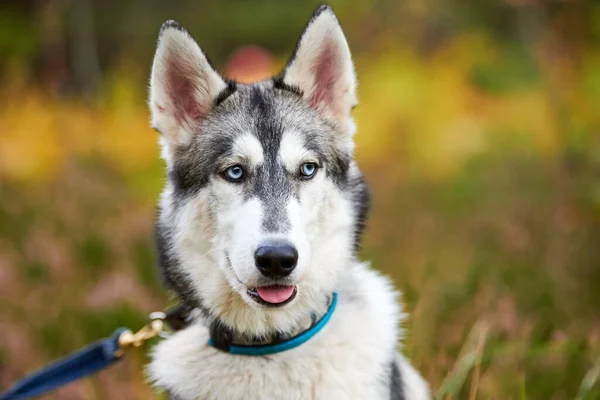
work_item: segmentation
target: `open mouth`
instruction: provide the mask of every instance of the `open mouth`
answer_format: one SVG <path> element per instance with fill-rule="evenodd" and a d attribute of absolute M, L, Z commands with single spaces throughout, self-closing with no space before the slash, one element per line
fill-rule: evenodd
<path fill-rule="evenodd" d="M 269 286 L 264 286 L 248 289 L 247 292 L 252 299 L 263 305 L 271 307 L 280 307 L 289 303 L 296 297 L 297 290 L 296 286 L 290 285 L 267 285 Z"/>

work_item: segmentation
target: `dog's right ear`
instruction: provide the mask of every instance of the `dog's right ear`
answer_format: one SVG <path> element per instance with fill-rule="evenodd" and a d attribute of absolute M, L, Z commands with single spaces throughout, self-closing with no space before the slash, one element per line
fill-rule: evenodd
<path fill-rule="evenodd" d="M 355 129 L 350 110 L 357 104 L 356 93 L 356 80 L 351 55 L 347 41 L 334 13 L 329 6 L 324 5 L 317 8 L 301 36 L 294 53 L 281 76 L 284 84 L 299 89 L 305 99 L 312 107 L 320 110 L 344 131 L 352 135 Z"/>
<path fill-rule="evenodd" d="M 163 137 L 163 142 L 167 147 L 167 157 L 178 148 L 188 145 L 193 135 L 198 133 L 202 121 L 214 105 L 216 99 L 223 90 L 227 88 L 227 84 L 220 75 L 216 72 L 201 49 L 184 28 L 175 21 L 167 21 L 162 26 L 160 32 L 152 69 L 150 84 L 150 96 L 149 103 L 152 116 L 152 126 L 160 132 Z"/>

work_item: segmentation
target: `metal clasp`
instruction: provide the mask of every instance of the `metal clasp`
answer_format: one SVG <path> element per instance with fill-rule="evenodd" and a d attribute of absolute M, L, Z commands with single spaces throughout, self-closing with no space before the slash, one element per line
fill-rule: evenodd
<path fill-rule="evenodd" d="M 130 347 L 140 347 L 147 341 L 155 337 L 160 335 L 163 330 L 164 325 L 164 321 L 166 317 L 165 313 L 161 312 L 154 312 L 149 315 L 150 323 L 145 326 L 135 333 L 130 330 L 123 332 L 118 339 L 120 349 L 119 350 L 117 356 L 121 356 L 126 349 Z"/>

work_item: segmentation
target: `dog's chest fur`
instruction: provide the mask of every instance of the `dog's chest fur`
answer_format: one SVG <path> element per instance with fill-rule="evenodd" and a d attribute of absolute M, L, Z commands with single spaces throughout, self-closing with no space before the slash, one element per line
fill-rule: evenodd
<path fill-rule="evenodd" d="M 157 346 L 149 370 L 150 375 L 157 385 L 167 389 L 177 399 L 340 399 L 390 399 L 390 371 L 392 362 L 396 359 L 397 329 L 400 315 L 395 294 L 385 278 L 357 263 L 352 266 L 352 272 L 339 289 L 338 306 L 328 325 L 312 339 L 298 348 L 269 356 L 254 357 L 230 355 L 208 346 L 208 329 L 200 324 L 195 324 L 177 333 Z"/>

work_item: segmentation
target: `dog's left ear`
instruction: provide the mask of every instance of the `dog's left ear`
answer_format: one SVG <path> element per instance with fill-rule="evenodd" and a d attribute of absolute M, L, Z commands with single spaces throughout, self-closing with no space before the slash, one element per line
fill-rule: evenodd
<path fill-rule="evenodd" d="M 295 51 L 282 74 L 283 82 L 287 85 L 299 88 L 305 98 L 311 106 L 322 111 L 330 118 L 343 130 L 353 133 L 354 127 L 351 116 L 351 110 L 357 104 L 356 93 L 356 80 L 351 56 L 348 44 L 335 15 L 329 6 L 323 5 L 316 10 L 300 38 Z"/>
<path fill-rule="evenodd" d="M 184 28 L 175 21 L 166 21 L 161 28 L 152 70 L 150 82 L 150 97 L 149 102 L 152 115 L 152 125 L 161 133 L 166 152 L 176 154 L 178 149 L 189 145 L 193 136 L 201 133 L 200 128 L 202 122 L 213 108 L 217 98 L 228 86 L 222 77 L 216 72 L 199 46 Z"/>

